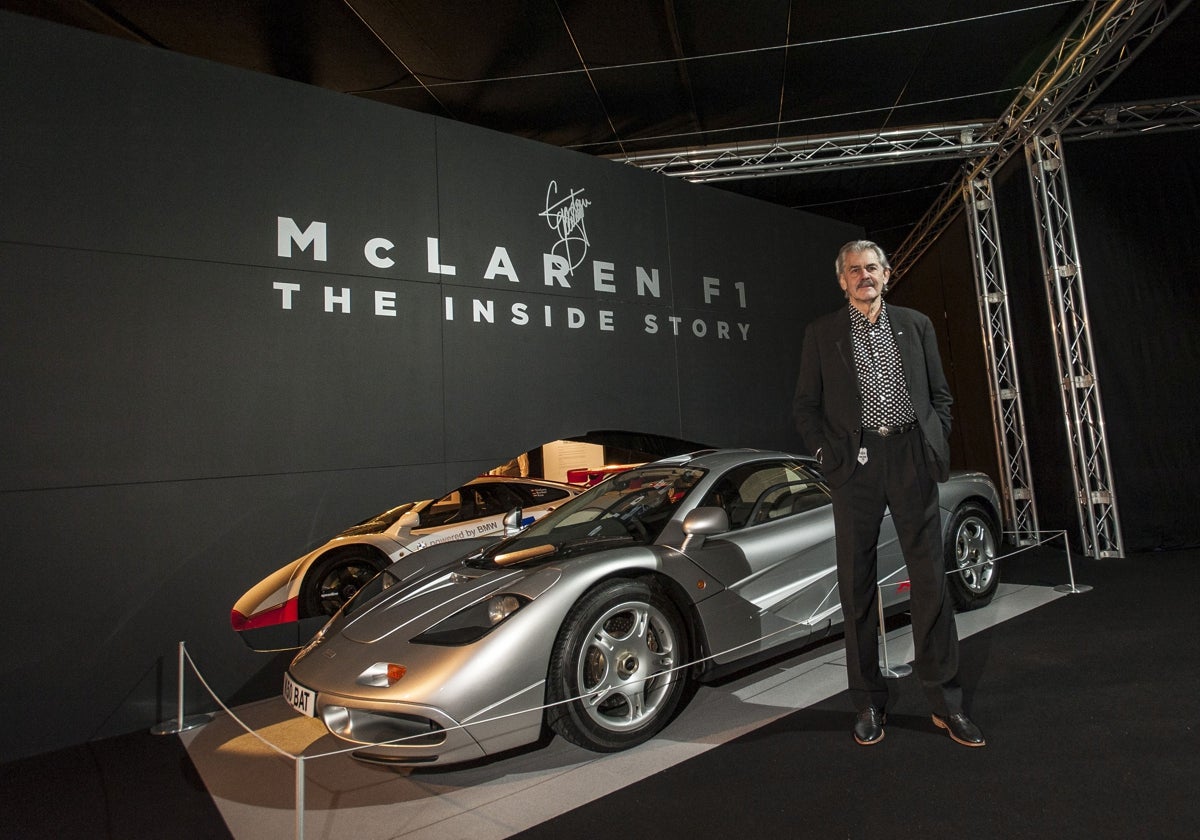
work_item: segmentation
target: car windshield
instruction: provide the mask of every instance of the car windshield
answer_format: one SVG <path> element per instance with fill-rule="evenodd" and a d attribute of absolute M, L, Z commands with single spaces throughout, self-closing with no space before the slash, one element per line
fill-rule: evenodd
<path fill-rule="evenodd" d="M 405 513 L 412 509 L 416 503 L 408 502 L 391 509 L 342 531 L 338 536 L 357 536 L 384 532 L 390 527 Z"/>
<path fill-rule="evenodd" d="M 618 474 L 559 507 L 515 537 L 491 547 L 483 555 L 486 560 L 501 564 L 569 550 L 602 542 L 631 542 L 649 544 L 655 542 L 674 512 L 704 474 L 704 470 L 673 465 L 647 465 Z"/>

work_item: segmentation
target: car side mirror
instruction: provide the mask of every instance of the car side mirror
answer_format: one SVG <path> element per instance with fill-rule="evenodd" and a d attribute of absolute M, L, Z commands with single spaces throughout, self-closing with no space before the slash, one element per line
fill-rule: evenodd
<path fill-rule="evenodd" d="M 688 513 L 684 519 L 682 527 L 684 532 L 687 536 L 680 550 L 685 552 L 690 548 L 698 548 L 702 546 L 707 538 L 725 533 L 731 529 L 727 512 L 721 507 L 712 506 L 697 508 Z"/>
<path fill-rule="evenodd" d="M 505 517 L 503 521 L 504 525 L 504 535 L 507 537 L 515 535 L 522 530 L 522 508 L 513 508 Z"/>
<path fill-rule="evenodd" d="M 419 526 L 420 522 L 419 512 L 410 510 L 401 515 L 398 521 L 398 525 L 400 529 L 411 529 Z"/>

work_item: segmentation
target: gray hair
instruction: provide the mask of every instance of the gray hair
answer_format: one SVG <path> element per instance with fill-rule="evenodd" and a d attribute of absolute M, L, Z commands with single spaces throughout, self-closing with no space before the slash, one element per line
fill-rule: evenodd
<path fill-rule="evenodd" d="M 835 270 L 838 277 L 842 274 L 846 255 L 852 253 L 858 253 L 871 250 L 877 254 L 879 261 L 883 268 L 890 270 L 890 264 L 885 253 L 881 247 L 873 242 L 865 239 L 850 241 L 843 245 L 839 251 L 835 263 Z"/>

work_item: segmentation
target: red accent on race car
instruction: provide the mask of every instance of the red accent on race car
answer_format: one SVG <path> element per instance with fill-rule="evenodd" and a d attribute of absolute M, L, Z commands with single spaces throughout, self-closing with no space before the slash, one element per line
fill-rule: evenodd
<path fill-rule="evenodd" d="M 594 486 L 610 476 L 628 470 L 637 464 L 626 464 L 624 465 L 613 465 L 590 468 L 572 468 L 567 471 L 567 483 L 589 487 Z"/>
<path fill-rule="evenodd" d="M 298 621 L 298 598 L 291 598 L 282 605 L 255 614 L 248 617 L 243 615 L 237 609 L 231 610 L 231 623 L 234 630 L 239 632 L 256 629 L 261 627 Z"/>

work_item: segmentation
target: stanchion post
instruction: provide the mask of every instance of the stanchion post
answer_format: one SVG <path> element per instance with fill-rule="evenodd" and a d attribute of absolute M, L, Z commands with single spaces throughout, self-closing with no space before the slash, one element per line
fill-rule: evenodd
<path fill-rule="evenodd" d="M 882 646 L 882 659 L 880 666 L 882 675 L 886 678 L 901 678 L 910 674 L 912 670 L 911 666 L 906 663 L 901 663 L 893 668 L 888 661 L 886 638 L 886 630 L 882 595 L 882 591 L 877 585 L 877 602 L 879 618 L 878 630 Z"/>
<path fill-rule="evenodd" d="M 1075 581 L 1067 531 L 1061 531 L 1067 558 L 1068 571 L 1070 582 L 1067 584 L 1061 584 L 1054 587 L 1054 591 L 1072 594 L 1078 594 L 1090 591 L 1093 587 L 1089 585 L 1077 585 Z"/>
<path fill-rule="evenodd" d="M 295 795 L 296 802 L 295 831 L 296 840 L 304 840 L 305 784 L 305 759 L 302 755 L 297 757 L 296 762 Z"/>
<path fill-rule="evenodd" d="M 184 717 L 185 690 L 185 643 L 181 640 L 178 644 L 177 671 L 177 715 L 174 721 L 165 721 L 152 727 L 151 732 L 158 735 L 176 734 L 196 728 L 209 722 L 212 717 L 204 714 Z"/>

